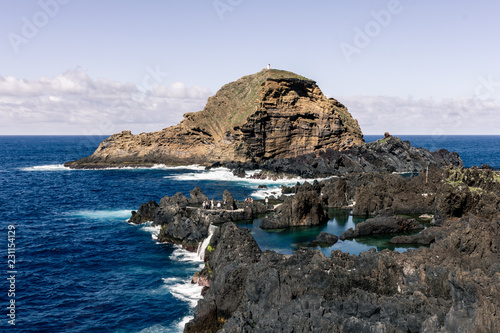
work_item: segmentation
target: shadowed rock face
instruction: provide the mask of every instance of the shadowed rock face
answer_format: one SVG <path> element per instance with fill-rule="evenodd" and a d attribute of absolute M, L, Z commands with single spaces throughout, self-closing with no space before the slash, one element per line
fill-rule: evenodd
<path fill-rule="evenodd" d="M 413 231 L 423 230 L 425 227 L 414 219 L 407 219 L 395 216 L 378 216 L 357 224 L 355 229 L 350 228 L 343 233 L 340 237 L 341 240 L 349 239 L 357 237 L 378 234 L 384 234 Z"/>
<path fill-rule="evenodd" d="M 315 82 L 293 73 L 279 70 L 264 70 L 225 85 L 214 96 L 210 97 L 203 111 L 185 114 L 182 122 L 175 126 L 156 132 L 133 135 L 128 131 L 113 135 L 101 143 L 95 152 L 90 156 L 74 162 L 67 162 L 67 166 L 75 168 L 96 168 L 113 166 L 148 165 L 159 163 L 173 165 L 197 163 L 207 165 L 215 162 L 234 161 L 259 161 L 275 158 L 286 158 L 308 153 L 314 153 L 326 148 L 342 150 L 364 142 L 358 123 L 352 117 L 344 106 L 334 99 L 327 99 L 323 94 Z"/>
<path fill-rule="evenodd" d="M 158 204 L 154 201 L 149 201 L 149 202 L 141 204 L 141 205 L 137 212 L 136 211 L 132 211 L 132 216 L 129 220 L 130 223 L 139 224 L 150 221 L 152 221 L 156 211 L 158 207 Z"/>
<path fill-rule="evenodd" d="M 324 246 L 328 247 L 333 245 L 338 242 L 338 237 L 335 235 L 322 231 L 316 238 L 313 242 L 314 245 L 318 244 L 320 246 Z"/>
<path fill-rule="evenodd" d="M 281 206 L 277 208 L 275 213 L 270 216 L 263 219 L 260 226 L 263 229 L 274 229 L 294 227 L 305 226 L 313 226 L 328 222 L 328 217 L 324 210 L 321 200 L 320 195 L 317 191 L 311 190 L 309 191 L 303 191 L 299 192 L 292 197 L 287 197 Z"/>
<path fill-rule="evenodd" d="M 456 152 L 450 152 L 446 150 L 442 150 L 431 152 L 423 148 L 418 148 L 411 146 L 409 141 L 403 141 L 399 138 L 391 136 L 387 138 L 361 145 L 357 145 L 341 151 L 328 148 L 320 151 L 316 154 L 306 154 L 295 157 L 271 159 L 263 161 L 256 167 L 255 163 L 245 162 L 224 163 L 229 168 L 240 172 L 257 168 L 263 170 L 271 176 L 278 174 L 285 174 L 296 175 L 306 178 L 320 177 L 353 173 L 372 172 L 422 172 L 428 167 L 435 167 L 443 169 L 449 166 L 462 167 L 463 163 L 459 156 Z"/>

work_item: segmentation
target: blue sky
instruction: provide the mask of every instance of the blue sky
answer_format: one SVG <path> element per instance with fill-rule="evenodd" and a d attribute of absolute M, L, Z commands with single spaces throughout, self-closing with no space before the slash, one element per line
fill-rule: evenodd
<path fill-rule="evenodd" d="M 500 86 L 500 22 L 497 17 L 500 12 L 500 3 L 495 1 L 420 1 L 412 0 L 364 1 L 290 1 L 232 0 L 138 1 L 57 0 L 19 1 L 0 0 L 0 134 L 111 134 L 128 128 L 135 133 L 162 129 L 180 122 L 183 113 L 202 109 L 207 99 L 224 84 L 260 70 L 270 63 L 273 68 L 287 69 L 315 80 L 326 95 L 344 103 L 359 122 L 364 134 L 378 134 L 388 131 L 395 134 L 499 134 Z"/>

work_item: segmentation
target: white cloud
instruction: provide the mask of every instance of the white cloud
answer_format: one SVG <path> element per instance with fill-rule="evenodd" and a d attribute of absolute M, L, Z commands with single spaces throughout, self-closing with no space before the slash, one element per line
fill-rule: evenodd
<path fill-rule="evenodd" d="M 37 80 L 25 80 L 10 76 L 4 77 L 0 76 L 0 134 L 68 134 L 83 135 L 87 134 L 102 135 L 111 134 L 126 129 L 132 130 L 134 133 L 158 130 L 178 123 L 182 118 L 182 114 L 203 109 L 207 99 L 211 94 L 209 89 L 197 86 L 188 87 L 182 82 L 173 83 L 167 87 L 156 85 L 149 91 L 144 92 L 132 83 L 122 83 L 102 78 L 95 80 L 89 77 L 85 71 L 73 70 L 51 78 L 43 77 Z"/>
<path fill-rule="evenodd" d="M 135 133 L 154 131 L 176 124 L 181 120 L 184 113 L 202 110 L 208 97 L 212 94 L 207 88 L 198 86 L 187 87 L 183 82 L 175 82 L 167 86 L 156 85 L 149 91 L 144 91 L 132 83 L 122 83 L 102 78 L 93 80 L 83 71 L 74 69 L 52 78 L 43 77 L 37 80 L 24 80 L 10 76 L 4 77 L 0 76 L 0 134 L 45 134 L 106 135 L 130 129 Z M 337 98 L 342 103 L 347 106 L 365 134 L 381 134 L 387 131 L 394 134 L 418 134 L 433 135 L 462 134 L 500 134 L 497 127 L 500 122 L 500 102 L 492 99 L 467 98 L 457 99 L 420 99 L 379 96 L 346 96 Z"/>
<path fill-rule="evenodd" d="M 357 119 L 364 134 L 381 134 L 388 132 L 395 134 L 450 135 L 499 134 L 498 124 L 500 123 L 500 102 L 490 99 L 469 98 L 436 100 L 431 98 L 427 99 L 420 99 L 379 96 L 346 96 L 337 98 L 342 103 L 347 106 L 353 117 Z"/>

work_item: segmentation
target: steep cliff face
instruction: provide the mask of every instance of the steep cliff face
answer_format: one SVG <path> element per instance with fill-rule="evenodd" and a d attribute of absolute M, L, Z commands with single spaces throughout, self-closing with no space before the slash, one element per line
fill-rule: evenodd
<path fill-rule="evenodd" d="M 363 143 L 363 137 L 357 121 L 353 119 L 345 106 L 333 99 L 327 99 L 314 81 L 290 72 L 270 69 L 261 71 L 225 85 L 213 96 L 209 98 L 203 111 L 185 114 L 182 122 L 175 126 L 156 132 L 133 135 L 128 131 L 113 135 L 101 143 L 93 155 L 74 162 L 67 163 L 68 166 L 76 168 L 96 168 L 117 165 L 145 165 L 159 163 L 174 165 L 195 163 L 204 164 L 229 161 L 262 161 L 267 159 L 292 157 L 307 153 L 317 153 L 320 149 L 331 148 L 341 150 Z"/>
<path fill-rule="evenodd" d="M 292 157 L 308 153 L 315 152 L 319 149 L 328 147 L 340 150 L 362 143 L 362 135 L 357 122 L 353 119 L 344 106 L 334 99 L 326 99 L 317 85 L 312 81 L 307 81 L 293 78 L 281 79 L 269 78 L 262 85 L 260 106 L 257 112 L 251 114 L 241 128 L 242 143 L 239 148 L 242 153 L 252 157 L 256 160 L 273 158 Z"/>

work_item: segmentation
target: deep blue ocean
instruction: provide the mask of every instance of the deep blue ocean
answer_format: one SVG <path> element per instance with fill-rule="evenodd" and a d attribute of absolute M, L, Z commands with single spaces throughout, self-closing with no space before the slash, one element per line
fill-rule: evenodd
<path fill-rule="evenodd" d="M 144 202 L 156 200 L 179 191 L 189 196 L 189 190 L 198 185 L 208 197 L 221 198 L 223 190 L 228 189 L 238 201 L 250 196 L 257 198 L 278 193 L 281 184 L 295 184 L 297 178 L 284 183 L 237 179 L 226 169 L 205 170 L 199 167 L 169 168 L 162 166 L 144 169 L 72 170 L 62 167 L 64 162 L 77 159 L 91 154 L 103 138 L 71 136 L 0 136 L 0 198 L 2 269 L 0 331 L 39 332 L 179 332 L 192 314 L 193 308 L 200 296 L 201 287 L 189 284 L 191 276 L 203 265 L 196 254 L 187 252 L 170 244 L 159 244 L 154 240 L 158 230 L 148 225 L 135 226 L 127 223 L 131 210 L 135 210 Z M 459 152 L 466 166 L 487 164 L 500 169 L 500 136 L 400 136 L 415 146 L 432 150 L 444 148 Z M 258 228 L 259 220 L 245 226 L 251 229 L 261 247 L 287 253 L 313 240 L 320 231 L 325 230 L 338 235 L 359 221 L 345 212 L 330 211 L 331 221 L 325 226 L 281 232 L 267 232 Z M 328 256 L 333 248 L 356 254 L 373 246 L 379 250 L 391 247 L 386 244 L 387 238 L 367 238 L 354 241 L 340 241 L 332 247 L 320 249 Z M 15 327 L 8 323 L 9 303 L 15 301 Z M 15 244 L 15 263 L 7 261 L 9 244 Z M 8 239 L 8 227 L 15 228 L 15 238 Z M 15 275 L 14 291 L 8 279 L 11 275 Z M 367 142 L 377 140 L 378 136 L 364 136 Z M 267 189 L 258 189 L 259 184 L 267 184 Z"/>

